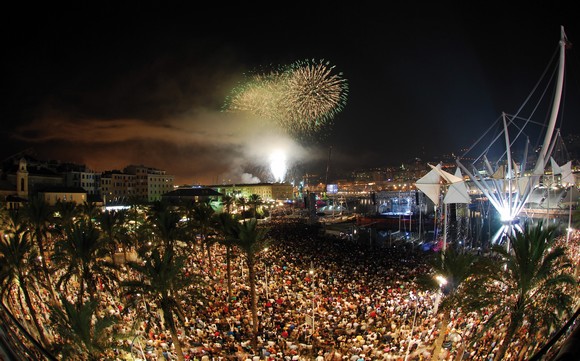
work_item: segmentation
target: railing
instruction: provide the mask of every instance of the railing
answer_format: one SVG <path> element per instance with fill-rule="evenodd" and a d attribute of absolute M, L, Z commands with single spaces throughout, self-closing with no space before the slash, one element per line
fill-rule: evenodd
<path fill-rule="evenodd" d="M 578 360 L 580 353 L 580 326 L 578 320 L 580 313 L 580 306 L 574 314 L 562 328 L 547 342 L 545 346 L 527 361 L 538 361 L 542 360 L 557 361 Z M 554 350 L 551 350 L 553 346 L 564 336 L 568 333 L 568 335 L 561 345 Z"/>
<path fill-rule="evenodd" d="M 0 355 L 5 356 L 8 361 L 57 361 L 57 358 L 50 354 L 18 321 L 2 301 L 0 304 Z"/>

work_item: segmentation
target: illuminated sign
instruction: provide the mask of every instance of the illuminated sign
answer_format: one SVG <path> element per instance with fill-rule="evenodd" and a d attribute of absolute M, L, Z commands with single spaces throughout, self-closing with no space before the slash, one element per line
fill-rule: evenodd
<path fill-rule="evenodd" d="M 337 194 L 338 192 L 338 185 L 336 184 L 328 184 L 327 187 L 327 194 Z"/>

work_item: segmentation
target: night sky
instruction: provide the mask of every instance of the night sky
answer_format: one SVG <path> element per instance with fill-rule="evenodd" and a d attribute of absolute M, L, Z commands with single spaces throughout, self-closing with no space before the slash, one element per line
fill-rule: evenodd
<path fill-rule="evenodd" d="M 296 178 L 303 172 L 323 173 L 329 158 L 333 175 L 345 170 L 394 165 L 417 157 L 426 160 L 467 147 L 503 112 L 515 112 L 528 95 L 557 50 L 561 24 L 571 42 L 580 44 L 580 21 L 570 2 L 553 1 L 536 4 L 525 2 L 516 7 L 490 6 L 490 2 L 462 2 L 464 8 L 442 2 L 411 3 L 394 7 L 388 2 L 380 10 L 377 3 L 341 5 L 330 2 L 283 3 L 272 9 L 250 3 L 199 7 L 168 2 L 156 6 L 135 2 L 72 5 L 66 8 L 20 8 L 4 14 L 2 25 L 3 67 L 1 117 L 1 159 L 30 148 L 41 158 L 82 163 L 97 171 L 120 169 L 130 164 L 142 164 L 175 174 L 177 184 L 210 184 L 228 182 L 270 181 L 267 170 L 268 155 L 276 146 L 285 148 Z M 305 59 L 325 59 L 348 80 L 349 91 L 346 105 L 322 134 L 313 134 L 307 142 L 282 135 L 276 127 L 221 112 L 226 98 L 247 73 L 273 65 L 288 64 Z M 561 134 L 580 133 L 580 62 L 577 45 L 568 51 L 568 74 Z"/>

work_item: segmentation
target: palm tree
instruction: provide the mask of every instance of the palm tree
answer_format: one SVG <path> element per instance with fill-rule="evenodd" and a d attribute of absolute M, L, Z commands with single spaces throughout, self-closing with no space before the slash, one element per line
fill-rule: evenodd
<path fill-rule="evenodd" d="M 96 202 L 90 202 L 86 201 L 81 205 L 79 214 L 80 216 L 88 219 L 89 220 L 95 221 L 100 212 L 100 210 L 95 203 Z"/>
<path fill-rule="evenodd" d="M 246 207 L 248 204 L 248 200 L 244 197 L 238 197 L 236 201 L 237 204 L 242 207 L 242 212 L 241 214 L 243 219 L 245 219 L 246 215 L 245 216 Z"/>
<path fill-rule="evenodd" d="M 231 214 L 227 213 L 220 213 L 216 219 L 216 229 L 218 229 L 221 234 L 221 236 L 218 241 L 220 243 L 226 248 L 226 264 L 227 280 L 228 298 L 228 302 L 231 302 L 232 298 L 231 268 L 232 250 L 236 240 L 236 234 L 235 230 L 237 220 Z"/>
<path fill-rule="evenodd" d="M 148 255 L 142 254 L 142 258 L 148 260 L 142 263 L 128 262 L 128 266 L 138 274 L 140 279 L 127 281 L 121 283 L 128 295 L 142 295 L 148 302 L 155 303 L 163 313 L 163 322 L 166 328 L 170 331 L 177 355 L 179 361 L 184 359 L 177 331 L 178 326 L 176 320 L 183 322 L 184 318 L 181 302 L 185 293 L 192 295 L 190 286 L 201 281 L 192 275 L 185 276 L 184 268 L 186 256 L 177 256 L 172 247 L 162 247 L 163 252 L 158 248 L 154 248 Z"/>
<path fill-rule="evenodd" d="M 535 226 L 526 223 L 523 231 L 516 231 L 514 235 L 508 236 L 511 252 L 498 245 L 491 247 L 496 256 L 485 260 L 479 264 L 477 272 L 468 281 L 469 294 L 464 300 L 474 308 L 487 307 L 492 310 L 487 326 L 495 327 L 501 322 L 506 324 L 504 337 L 495 356 L 495 360 L 503 360 L 514 336 L 527 320 L 529 335 L 535 335 L 539 332 L 547 333 L 557 326 L 562 316 L 574 312 L 571 308 L 573 287 L 566 287 L 577 283 L 571 273 L 572 265 L 565 255 L 565 248 L 555 245 L 556 232 L 554 227 L 544 227 L 541 221 Z"/>
<path fill-rule="evenodd" d="M 450 247 L 444 252 L 436 253 L 436 256 L 429 259 L 428 264 L 434 273 L 419 276 L 416 281 L 421 288 L 439 292 L 442 292 L 443 297 L 441 300 L 440 308 L 443 314 L 439 331 L 439 335 L 435 343 L 432 359 L 438 360 L 439 354 L 447 332 L 447 328 L 450 318 L 450 312 L 452 308 L 461 305 L 463 297 L 461 287 L 467 279 L 471 276 L 476 258 L 473 254 L 467 253 L 460 253 Z M 439 293 L 437 297 L 442 297 Z"/>
<path fill-rule="evenodd" d="M 63 201 L 59 200 L 55 206 L 55 220 L 59 224 L 61 228 L 69 227 L 74 222 L 76 217 L 79 213 L 79 209 L 77 207 L 76 203 L 69 201 Z"/>
<path fill-rule="evenodd" d="M 176 241 L 183 239 L 184 231 L 180 224 L 181 216 L 166 203 L 156 202 L 151 209 L 151 214 L 149 214 L 147 219 L 153 233 L 164 245 L 164 247 L 174 247 Z"/>
<path fill-rule="evenodd" d="M 248 266 L 248 280 L 250 287 L 250 297 L 252 316 L 252 324 L 253 328 L 252 337 L 252 347 L 255 352 L 257 349 L 257 344 L 258 324 L 256 298 L 255 270 L 256 258 L 261 251 L 269 246 L 270 240 L 266 238 L 269 229 L 258 227 L 256 218 L 252 218 L 248 222 L 240 223 L 236 223 L 236 227 L 232 232 L 234 243 L 240 249 L 244 255 Z"/>
<path fill-rule="evenodd" d="M 228 213 L 232 212 L 231 211 L 231 206 L 233 205 L 234 201 L 234 197 L 233 197 L 230 195 L 224 195 L 222 198 L 222 203 L 224 207 L 225 205 L 225 211 Z"/>
<path fill-rule="evenodd" d="M 115 265 L 105 260 L 108 247 L 108 240 L 102 237 L 100 232 L 93 222 L 83 219 L 75 224 L 65 229 L 65 237 L 57 243 L 54 257 L 55 261 L 64 271 L 57 283 L 58 290 L 62 288 L 68 289 L 67 285 L 74 279 L 79 283 L 79 290 L 77 296 L 77 306 L 82 306 L 84 297 L 86 292 L 92 298 L 96 297 L 97 286 L 100 282 L 104 288 L 111 290 L 113 284 L 117 282 L 117 278 L 114 273 Z"/>
<path fill-rule="evenodd" d="M 56 326 L 56 330 L 62 340 L 60 345 L 60 352 L 62 359 L 73 360 L 99 361 L 105 359 L 106 353 L 110 348 L 112 341 L 111 327 L 117 322 L 113 317 L 106 315 L 102 317 L 98 317 L 98 302 L 95 300 L 91 300 L 76 307 L 65 298 L 62 298 L 63 308 L 54 308 L 51 316 L 52 320 Z"/>
<path fill-rule="evenodd" d="M 202 246 L 205 246 L 207 254 L 208 260 L 209 272 L 211 276 L 212 274 L 213 266 L 212 262 L 211 251 L 211 247 L 215 242 L 215 238 L 209 237 L 209 233 L 212 227 L 212 218 L 215 213 L 214 209 L 212 207 L 209 203 L 204 202 L 200 203 L 194 203 L 192 210 L 193 222 L 194 220 L 197 229 L 201 238 Z"/>
<path fill-rule="evenodd" d="M 19 231 L 24 231 L 25 227 L 23 224 L 23 220 L 21 214 L 17 211 L 19 210 L 7 209 L 3 207 L 0 210 L 0 233 L 5 234 L 12 235 Z"/>
<path fill-rule="evenodd" d="M 0 300 L 4 300 L 10 297 L 10 291 L 15 287 L 23 294 L 27 310 L 20 306 L 24 314 L 29 314 L 42 344 L 48 348 L 49 343 L 45 335 L 32 300 L 31 291 L 35 294 L 34 287 L 37 273 L 33 266 L 37 263 L 38 256 L 31 241 L 24 232 L 18 230 L 12 234 L 5 234 L 0 241 Z"/>
<path fill-rule="evenodd" d="M 257 208 L 258 206 L 262 204 L 262 198 L 257 194 L 251 194 L 248 199 L 248 203 L 252 206 L 253 214 L 253 218 L 256 218 Z"/>
<path fill-rule="evenodd" d="M 123 242 L 125 233 L 124 226 L 126 215 L 126 211 L 108 211 L 108 210 L 101 213 L 99 217 L 99 225 L 105 236 L 107 241 L 106 243 L 110 246 L 112 263 L 115 263 L 115 255 L 119 245 L 123 245 L 123 250 L 125 261 L 127 260 L 125 242 Z"/>
<path fill-rule="evenodd" d="M 48 204 L 40 196 L 31 198 L 24 208 L 23 213 L 24 218 L 29 227 L 28 233 L 38 249 L 39 256 L 41 261 L 44 278 L 46 286 L 50 293 L 52 302 L 56 305 L 58 303 L 56 297 L 49 272 L 49 267 L 47 262 L 48 252 L 46 241 L 55 232 L 52 226 L 53 216 L 52 210 Z"/>
<path fill-rule="evenodd" d="M 125 226 L 121 233 L 117 233 L 118 240 L 123 247 L 124 257 L 125 262 L 127 262 L 129 251 L 134 255 L 133 251 L 144 245 L 145 243 L 154 239 L 151 234 L 151 232 L 155 232 L 155 227 L 153 227 L 153 218 L 148 219 L 148 213 L 141 210 L 146 209 L 144 204 L 140 203 L 138 198 L 130 196 L 129 201 L 130 209 L 124 210 Z"/>

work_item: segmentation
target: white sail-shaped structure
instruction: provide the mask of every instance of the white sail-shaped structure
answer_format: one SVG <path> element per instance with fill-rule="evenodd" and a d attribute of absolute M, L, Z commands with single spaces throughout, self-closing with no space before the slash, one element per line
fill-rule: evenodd
<path fill-rule="evenodd" d="M 443 202 L 446 204 L 467 204 L 471 203 L 471 199 L 469 195 L 468 190 L 459 168 L 457 168 L 454 177 L 459 180 L 454 182 L 450 184 L 446 194 Z"/>
<path fill-rule="evenodd" d="M 554 73 L 545 72 L 535 88 L 515 114 L 511 115 L 504 113 L 492 127 L 464 154 L 456 159 L 457 165 L 497 211 L 505 227 L 498 234 L 511 232 L 518 222 L 518 217 L 534 188 L 537 187 L 543 175 L 555 143 L 554 131 L 557 123 L 564 79 L 565 53 L 567 42 L 566 35 L 562 26 L 558 51 L 559 57 Z M 538 139 L 542 139 L 541 146 L 535 157 L 528 157 L 528 150 L 533 147 L 530 136 L 534 132 L 529 129 L 537 124 L 532 118 L 540 107 L 546 101 L 551 101 L 551 106 L 548 124 L 539 130 Z M 541 81 L 547 82 L 546 87 L 552 84 L 550 79 L 555 79 L 554 98 L 550 100 L 543 98 L 549 91 L 539 92 Z M 532 104 L 529 116 L 524 114 L 524 108 L 534 96 L 538 97 L 537 104 Z M 483 140 L 486 135 L 491 137 L 491 141 L 487 144 L 483 144 Z M 479 147 L 480 154 L 474 154 Z M 545 74 L 556 75 L 549 77 Z"/>
<path fill-rule="evenodd" d="M 428 164 L 432 169 L 427 174 L 416 181 L 415 186 L 420 190 L 433 202 L 435 206 L 438 206 L 440 202 L 440 196 L 442 192 L 442 187 L 447 187 L 447 192 L 443 201 L 445 204 L 453 203 L 470 203 L 470 199 L 467 190 L 463 177 L 459 168 L 456 171 L 455 175 L 445 171 L 441 167 L 441 163 L 436 166 Z"/>
<path fill-rule="evenodd" d="M 422 177 L 416 181 L 415 186 L 420 190 L 433 202 L 435 206 L 438 206 L 440 202 L 441 186 L 441 175 L 439 171 L 442 165 L 438 165 L 435 167 L 432 166 L 432 170 Z"/>
<path fill-rule="evenodd" d="M 561 175 L 560 184 L 565 187 L 571 186 L 576 184 L 575 180 L 575 176 L 572 170 L 572 161 L 569 161 L 562 166 L 558 165 L 554 159 L 550 157 L 552 171 L 554 175 Z"/>
<path fill-rule="evenodd" d="M 426 175 L 417 180 L 415 186 L 425 194 L 435 205 L 435 212 L 437 212 L 437 208 L 440 204 L 441 193 L 445 190 L 445 196 L 442 202 L 445 206 L 444 210 L 447 211 L 447 204 L 456 203 L 462 203 L 467 204 L 471 202 L 464 179 L 458 167 L 454 175 L 441 169 L 441 163 L 436 166 L 428 164 L 432 169 Z M 443 250 L 446 250 L 447 236 L 447 216 L 444 217 L 445 225 Z M 435 214 L 435 226 L 437 223 L 437 214 Z"/>
<path fill-rule="evenodd" d="M 568 188 L 569 200 L 568 205 L 569 209 L 568 226 L 566 240 L 569 241 L 571 231 L 572 215 L 572 211 L 573 197 L 578 198 L 578 191 L 575 186 L 576 184 L 575 176 L 572 171 L 572 162 L 568 161 L 567 163 L 560 167 L 553 158 L 550 158 L 551 162 L 552 170 L 554 175 L 560 175 L 561 177 L 560 181 L 561 185 Z"/>
<path fill-rule="evenodd" d="M 428 164 L 432 169 L 427 174 L 416 181 L 415 186 L 420 190 L 433 202 L 435 206 L 438 206 L 440 202 L 440 196 L 442 192 L 442 187 L 446 187 L 447 191 L 442 203 L 470 203 L 470 198 L 463 177 L 459 168 L 456 170 L 455 175 L 445 171 L 441 167 L 441 163 L 436 166 Z"/>
<path fill-rule="evenodd" d="M 575 176 L 572 171 L 572 162 L 570 161 L 564 165 L 560 167 L 561 171 L 560 173 L 561 175 L 561 184 L 565 186 L 569 186 L 574 185 L 576 184 L 575 177 Z"/>

